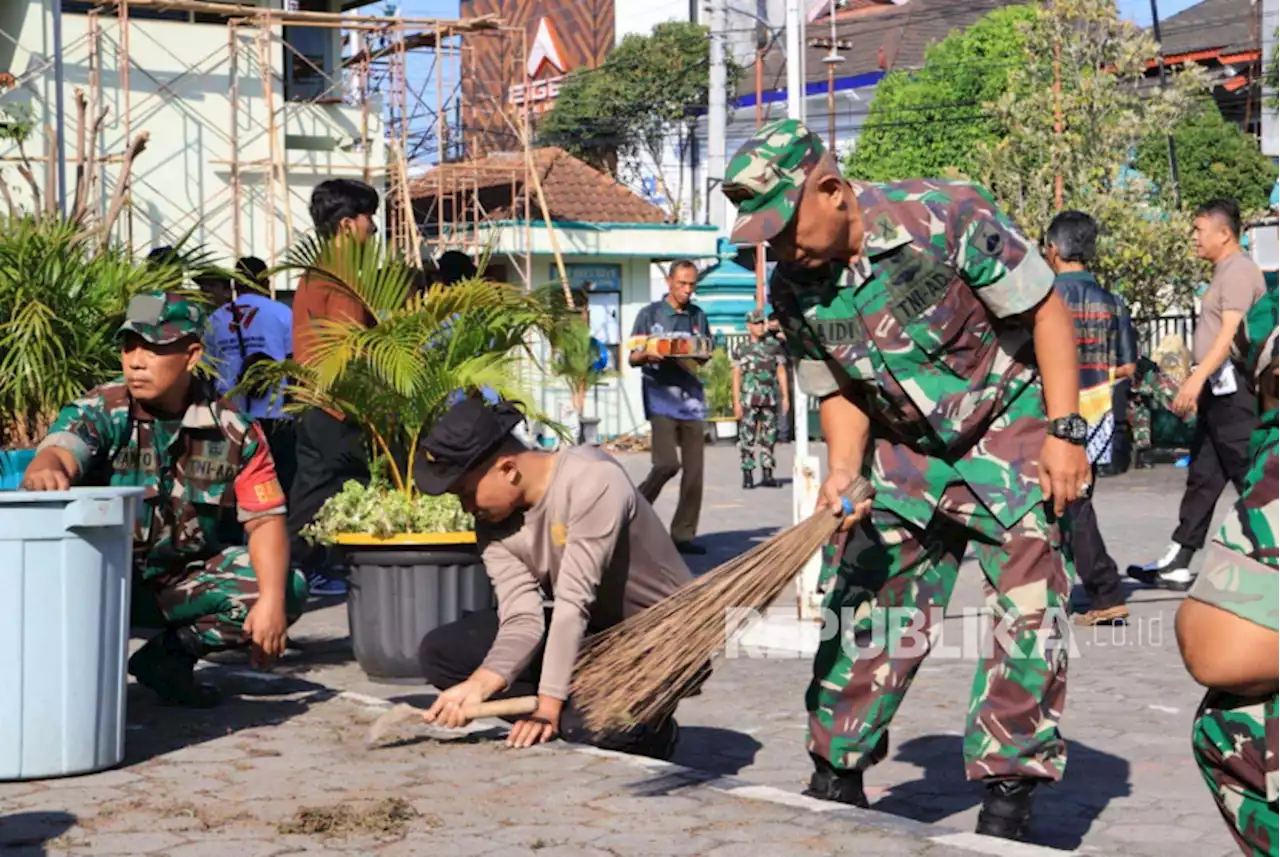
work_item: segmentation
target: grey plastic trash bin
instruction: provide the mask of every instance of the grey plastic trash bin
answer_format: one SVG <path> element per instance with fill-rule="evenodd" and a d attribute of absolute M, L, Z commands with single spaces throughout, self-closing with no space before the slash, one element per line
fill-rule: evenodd
<path fill-rule="evenodd" d="M 119 764 L 124 757 L 126 663 L 129 623 L 132 535 L 140 488 L 78 488 L 63 492 L 0 491 L 0 619 L 0 780 L 25 780 L 93 772 Z"/>

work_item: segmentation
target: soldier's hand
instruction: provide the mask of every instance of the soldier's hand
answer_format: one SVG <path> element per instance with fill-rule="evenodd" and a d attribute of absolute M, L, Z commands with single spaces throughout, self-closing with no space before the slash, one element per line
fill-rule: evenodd
<path fill-rule="evenodd" d="M 267 668 L 285 651 L 288 625 L 283 604 L 276 605 L 260 599 L 251 609 L 244 623 L 244 632 L 250 637 L 251 645 L 250 655 L 251 663 L 255 668 Z"/>
<path fill-rule="evenodd" d="M 1061 517 L 1068 505 L 1092 490 L 1092 473 L 1084 448 L 1057 437 L 1048 436 L 1042 448 L 1039 480 L 1046 500 L 1051 500 L 1056 515 Z"/>
<path fill-rule="evenodd" d="M 867 499 L 855 504 L 852 515 L 843 515 L 843 496 L 853 484 L 857 475 L 846 469 L 834 469 L 827 476 L 820 489 L 817 510 L 829 509 L 835 516 L 842 518 L 839 531 L 846 532 L 855 524 L 867 517 L 871 512 L 872 499 Z"/>
<path fill-rule="evenodd" d="M 70 480 L 66 472 L 56 461 L 54 464 L 28 468 L 22 482 L 22 489 L 29 491 L 64 491 L 70 488 Z"/>

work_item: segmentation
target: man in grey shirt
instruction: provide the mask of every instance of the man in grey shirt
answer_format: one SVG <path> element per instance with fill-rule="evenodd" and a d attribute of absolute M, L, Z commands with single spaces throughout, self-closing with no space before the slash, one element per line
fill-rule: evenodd
<path fill-rule="evenodd" d="M 1213 277 L 1204 296 L 1194 338 L 1195 369 L 1183 384 L 1171 407 L 1180 415 L 1197 414 L 1186 487 L 1180 509 L 1180 521 L 1165 556 L 1144 566 L 1129 566 L 1128 575 L 1146 584 L 1179 591 L 1186 591 L 1194 581 L 1188 567 L 1195 552 L 1203 547 L 1216 504 L 1229 479 L 1239 492 L 1249 465 L 1248 452 L 1249 438 L 1257 424 L 1253 394 L 1246 376 L 1230 359 L 1232 341 L 1243 318 L 1265 291 L 1265 280 L 1259 268 L 1240 248 L 1241 225 L 1239 209 L 1233 200 L 1214 200 L 1199 207 L 1194 223 L 1197 254 L 1214 265 Z"/>
<path fill-rule="evenodd" d="M 465 398 L 435 424 L 417 452 L 414 479 L 425 494 L 455 493 L 477 520 L 477 541 L 498 601 L 497 610 L 479 611 L 427 633 L 419 649 L 424 676 L 442 692 L 425 716 L 428 721 L 454 727 L 463 723 L 462 710 L 485 699 L 537 695 L 537 711 L 516 722 L 508 738 L 509 746 L 526 747 L 561 736 L 570 741 L 666 759 L 674 749 L 678 729 L 671 715 L 618 734 L 589 731 L 568 695 L 571 677 L 583 640 L 656 603 L 690 580 L 690 573 L 650 504 L 640 495 L 619 463 L 596 447 L 573 447 L 553 454 L 529 449 L 510 434 L 524 418 L 512 405 Z"/>

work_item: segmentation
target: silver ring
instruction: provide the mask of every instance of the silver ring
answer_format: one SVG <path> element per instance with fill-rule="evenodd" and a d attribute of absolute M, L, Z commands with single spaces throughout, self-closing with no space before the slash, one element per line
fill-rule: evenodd
<path fill-rule="evenodd" d="M 1082 496 L 1088 496 L 1091 492 L 1092 487 L 1092 483 L 1088 482 L 1083 482 L 1080 487 L 1079 492 Z"/>

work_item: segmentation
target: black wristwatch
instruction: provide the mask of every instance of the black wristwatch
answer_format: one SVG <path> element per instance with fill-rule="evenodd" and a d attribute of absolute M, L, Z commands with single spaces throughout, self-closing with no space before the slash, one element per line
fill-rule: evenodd
<path fill-rule="evenodd" d="M 1078 414 L 1073 413 L 1063 417 L 1049 421 L 1049 434 L 1055 437 L 1079 446 L 1085 446 L 1088 438 L 1088 426 L 1085 420 Z"/>

